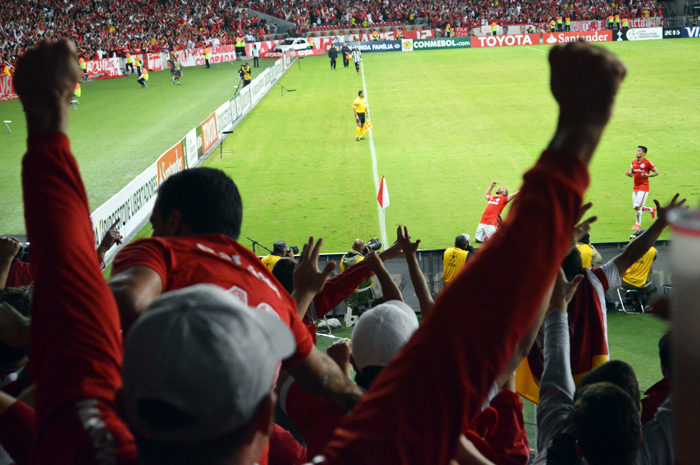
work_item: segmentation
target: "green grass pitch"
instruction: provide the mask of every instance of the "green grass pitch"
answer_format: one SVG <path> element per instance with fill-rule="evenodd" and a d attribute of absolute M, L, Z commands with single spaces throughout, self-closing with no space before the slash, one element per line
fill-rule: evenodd
<path fill-rule="evenodd" d="M 557 107 L 549 91 L 546 46 L 365 54 L 363 58 L 379 177 L 386 175 L 391 199 L 385 218 L 390 239 L 397 223 L 409 225 L 412 236 L 422 239 L 422 248 L 445 248 L 458 232 L 473 235 L 485 205 L 482 195 L 493 179 L 516 190 L 523 175 L 547 144 L 556 124 Z M 346 252 L 354 239 L 380 236 L 369 141 L 355 142 L 351 103 L 364 84 L 353 68 L 331 71 L 325 56 L 301 59 L 279 82 L 295 92 L 281 94 L 276 86 L 224 142 L 224 150 L 233 151 L 221 159 L 214 154 L 205 165 L 224 169 L 239 184 L 245 205 L 242 237 L 250 236 L 267 245 L 282 238 L 290 244 L 301 244 L 310 235 L 325 237 L 325 252 Z M 638 144 L 649 146 L 649 156 L 662 174 L 651 180 L 651 196 L 665 201 L 678 191 L 697 206 L 700 166 L 697 146 L 700 100 L 697 60 L 700 39 L 605 44 L 625 61 L 629 71 L 618 98 L 615 112 L 591 167 L 592 182 L 588 194 L 599 220 L 592 232 L 594 242 L 626 240 L 634 218 L 631 203 L 632 180 L 624 176 Z M 186 68 L 181 87 L 171 85 L 168 71 L 152 73 L 148 89 L 140 89 L 134 77 L 85 83 L 79 111 L 73 111 L 69 135 L 85 181 L 92 210 L 109 198 L 233 94 L 237 66 Z M 24 231 L 19 173 L 26 135 L 19 101 L 0 102 L 0 118 L 12 120 L 13 134 L 0 134 L 0 233 L 16 233 Z M 637 369 L 643 389 L 659 378 L 657 348 L 637 341 L 658 341 L 664 326 L 649 315 L 635 316 L 610 314 L 611 357 L 627 360 Z M 260 60 L 264 70 L 274 60 Z M 645 215 L 643 225 L 651 224 L 650 215 Z M 151 235 L 147 225 L 140 235 Z"/>

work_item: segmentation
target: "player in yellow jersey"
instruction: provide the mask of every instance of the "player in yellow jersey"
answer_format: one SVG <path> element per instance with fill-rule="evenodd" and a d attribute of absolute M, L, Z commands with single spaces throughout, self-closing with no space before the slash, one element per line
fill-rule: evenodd
<path fill-rule="evenodd" d="M 366 101 L 364 97 L 364 91 L 360 90 L 358 93 L 358 97 L 354 101 L 353 106 L 355 117 L 357 123 L 356 132 L 356 141 L 364 140 L 362 129 L 365 123 Z"/>

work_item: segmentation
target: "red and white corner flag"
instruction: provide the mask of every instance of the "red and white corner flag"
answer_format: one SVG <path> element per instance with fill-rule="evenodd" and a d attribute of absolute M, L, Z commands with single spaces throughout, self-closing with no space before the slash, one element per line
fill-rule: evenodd
<path fill-rule="evenodd" d="M 381 182 L 377 198 L 378 202 L 382 209 L 386 209 L 390 204 L 389 196 L 386 181 L 383 175 Z"/>

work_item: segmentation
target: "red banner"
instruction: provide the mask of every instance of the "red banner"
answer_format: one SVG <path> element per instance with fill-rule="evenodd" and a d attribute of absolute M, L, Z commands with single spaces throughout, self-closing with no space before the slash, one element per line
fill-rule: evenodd
<path fill-rule="evenodd" d="M 164 69 L 161 54 L 147 54 L 147 67 L 149 71 L 160 71 Z"/>
<path fill-rule="evenodd" d="M 109 58 L 111 59 L 106 59 L 91 61 L 87 61 L 87 71 L 89 79 L 103 79 L 114 78 L 123 76 L 122 72 L 119 66 L 119 60 L 116 58 Z"/>
<path fill-rule="evenodd" d="M 206 154 L 209 149 L 217 142 L 219 136 L 218 131 L 216 119 L 216 115 L 214 112 L 210 117 L 205 120 L 201 125 L 202 151 Z"/>
<path fill-rule="evenodd" d="M 169 177 L 185 169 L 182 145 L 181 141 L 161 155 L 157 161 L 157 173 L 158 185 L 160 185 Z"/>
<path fill-rule="evenodd" d="M 314 48 L 316 49 L 310 50 L 306 50 L 294 52 L 289 52 L 294 56 L 299 57 L 303 57 L 317 55 L 324 55 L 325 53 L 323 50 Z M 260 57 L 265 58 L 280 58 L 285 54 L 282 52 L 264 52 L 260 54 Z"/>
<path fill-rule="evenodd" d="M 580 31 L 576 32 L 568 32 L 546 33 L 543 35 L 544 39 L 543 44 L 559 44 L 576 41 L 582 38 L 587 42 L 607 42 L 612 41 L 612 31 L 606 30 L 604 31 L 592 31 L 584 32 Z"/>
<path fill-rule="evenodd" d="M 540 45 L 540 34 L 529 34 L 517 35 L 513 34 L 513 35 L 487 36 L 471 36 L 471 47 L 474 48 L 490 47 L 511 46 L 534 45 Z"/>
<path fill-rule="evenodd" d="M 12 78 L 6 74 L 2 74 L 0 77 L 0 101 L 3 101 L 18 98 L 14 90 Z"/>

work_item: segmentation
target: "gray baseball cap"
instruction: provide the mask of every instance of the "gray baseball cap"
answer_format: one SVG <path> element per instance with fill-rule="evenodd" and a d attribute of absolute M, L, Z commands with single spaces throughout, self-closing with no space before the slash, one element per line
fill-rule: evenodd
<path fill-rule="evenodd" d="M 293 354 L 296 344 L 290 331 L 277 315 L 248 307 L 219 287 L 207 284 L 201 284 L 165 294 L 155 301 L 133 326 L 125 341 L 122 394 L 128 423 L 135 432 L 158 441 L 178 441 L 194 443 L 216 438 L 233 431 L 249 422 L 263 398 L 272 391 L 282 360 Z M 171 407 L 188 420 L 181 425 L 166 424 L 143 406 L 154 402 Z"/>

